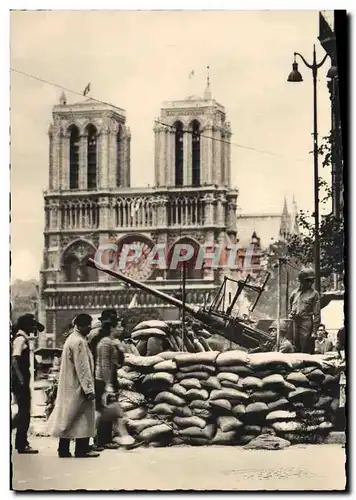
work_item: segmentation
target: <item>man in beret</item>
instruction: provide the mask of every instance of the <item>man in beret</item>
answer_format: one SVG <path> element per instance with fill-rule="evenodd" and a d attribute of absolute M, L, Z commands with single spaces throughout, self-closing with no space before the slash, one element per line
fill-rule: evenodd
<path fill-rule="evenodd" d="M 27 313 L 18 318 L 12 343 L 12 363 L 11 384 L 12 390 L 18 406 L 18 413 L 16 421 L 17 427 L 15 443 L 16 450 L 21 454 L 37 454 L 38 450 L 31 448 L 28 441 L 28 431 L 30 423 L 31 412 L 30 367 L 30 349 L 29 340 L 31 333 L 44 332 L 44 326 L 36 320 L 33 314 Z"/>

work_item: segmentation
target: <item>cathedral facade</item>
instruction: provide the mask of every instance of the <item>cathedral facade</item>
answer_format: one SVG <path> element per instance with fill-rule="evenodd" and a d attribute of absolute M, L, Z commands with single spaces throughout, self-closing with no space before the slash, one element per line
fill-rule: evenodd
<path fill-rule="evenodd" d="M 124 110 L 89 99 L 80 103 L 68 104 L 64 93 L 53 110 L 53 119 L 49 129 L 50 162 L 49 169 L 49 188 L 44 194 L 45 212 L 44 253 L 40 287 L 41 302 L 40 316 L 46 327 L 47 344 L 60 346 L 63 341 L 62 335 L 76 314 L 86 312 L 96 316 L 103 308 L 112 307 L 125 312 L 129 306 L 135 311 L 155 311 L 155 317 L 172 320 L 177 312 L 151 295 L 132 288 L 106 274 L 87 267 L 85 262 L 102 245 L 112 241 L 120 248 L 125 244 L 139 246 L 146 255 L 157 244 L 164 245 L 170 256 L 177 243 L 187 243 L 194 248 L 195 259 L 200 247 L 223 246 L 236 243 L 236 211 L 237 193 L 231 186 L 230 124 L 227 120 L 225 108 L 211 96 L 209 81 L 203 97 L 191 96 L 184 100 L 163 103 L 160 116 L 154 123 L 155 155 L 154 159 L 155 185 L 149 188 L 130 188 L 130 151 L 131 137 Z M 186 302 L 202 306 L 222 281 L 227 270 L 208 268 L 196 269 L 193 258 L 186 268 Z M 176 295 L 181 289 L 181 269 L 159 269 L 136 262 L 123 271 L 133 278 L 146 283 L 170 295 Z M 46 342 L 44 337 L 40 342 L 43 346 Z"/>

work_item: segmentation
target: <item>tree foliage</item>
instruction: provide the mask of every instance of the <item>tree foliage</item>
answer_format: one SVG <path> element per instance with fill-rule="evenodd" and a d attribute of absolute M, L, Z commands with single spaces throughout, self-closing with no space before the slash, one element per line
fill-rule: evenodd
<path fill-rule="evenodd" d="M 337 218 L 331 211 L 328 215 L 321 215 L 319 227 L 320 257 L 322 276 L 327 277 L 334 273 L 341 275 L 344 270 L 344 218 L 343 213 Z M 296 259 L 305 265 L 314 265 L 314 248 L 315 236 L 314 213 L 300 211 L 298 218 L 298 222 L 300 229 L 300 234 L 292 236 L 288 243 L 288 254 Z M 323 142 L 319 149 L 319 154 L 323 159 L 322 164 L 324 168 L 331 170 L 332 152 L 336 139 L 335 134 L 330 133 L 330 135 L 324 138 Z M 332 195 L 332 191 L 329 183 L 319 178 L 320 200 L 321 207 L 330 202 Z"/>

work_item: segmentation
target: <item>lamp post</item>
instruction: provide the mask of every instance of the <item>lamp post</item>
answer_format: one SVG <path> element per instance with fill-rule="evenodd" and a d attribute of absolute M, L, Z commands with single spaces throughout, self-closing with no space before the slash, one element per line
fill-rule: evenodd
<path fill-rule="evenodd" d="M 321 62 L 317 63 L 316 58 L 315 44 L 313 50 L 313 61 L 310 65 L 303 56 L 299 52 L 294 52 L 294 62 L 292 66 L 292 71 L 289 75 L 287 81 L 290 82 L 302 82 L 303 80 L 302 76 L 298 70 L 298 64 L 296 61 L 296 55 L 300 58 L 308 68 L 312 70 L 313 80 L 313 136 L 314 176 L 314 208 L 315 230 L 315 243 L 314 247 L 315 261 L 315 286 L 317 291 L 320 292 L 320 245 L 319 222 L 319 177 L 318 154 L 318 133 L 317 110 L 317 77 L 318 71 L 323 65 L 329 55 L 325 55 Z"/>

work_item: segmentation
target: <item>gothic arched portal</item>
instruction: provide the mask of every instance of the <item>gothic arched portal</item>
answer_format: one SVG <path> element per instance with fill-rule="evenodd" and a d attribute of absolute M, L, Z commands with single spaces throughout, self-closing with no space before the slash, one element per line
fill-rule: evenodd
<path fill-rule="evenodd" d="M 184 179 L 183 176 L 183 163 L 184 153 L 183 134 L 184 134 L 183 130 L 183 126 L 182 122 L 178 121 L 174 123 L 175 133 L 175 186 L 183 186 Z"/>
<path fill-rule="evenodd" d="M 196 119 L 191 123 L 192 139 L 192 186 L 200 186 L 200 124 Z"/>
<path fill-rule="evenodd" d="M 80 137 L 80 133 L 78 127 L 72 125 L 69 130 L 70 134 L 70 152 L 69 179 L 70 189 L 79 189 L 79 159 Z"/>
<path fill-rule="evenodd" d="M 98 273 L 96 269 L 90 268 L 86 265 L 86 263 L 89 257 L 94 257 L 95 249 L 92 245 L 85 241 L 78 240 L 65 249 L 62 258 L 62 269 L 63 277 L 66 282 L 93 282 L 98 281 Z"/>
<path fill-rule="evenodd" d="M 95 126 L 90 124 L 86 127 L 87 137 L 87 185 L 88 189 L 95 189 L 97 186 L 97 130 Z"/>
<path fill-rule="evenodd" d="M 182 271 L 183 263 L 179 262 L 175 269 L 171 269 L 172 258 L 174 254 L 175 249 L 182 256 L 189 252 L 189 248 L 193 248 L 193 253 L 190 259 L 186 261 L 185 266 L 185 274 L 187 280 L 200 280 L 204 278 L 204 274 L 203 269 L 195 269 L 196 264 L 200 248 L 199 244 L 194 240 L 188 237 L 183 237 L 177 241 L 173 244 L 169 251 L 167 262 L 167 280 L 180 280 L 182 277 Z M 183 245 L 183 247 L 177 247 L 177 245 Z M 188 248 L 183 248 L 186 244 Z"/>

